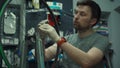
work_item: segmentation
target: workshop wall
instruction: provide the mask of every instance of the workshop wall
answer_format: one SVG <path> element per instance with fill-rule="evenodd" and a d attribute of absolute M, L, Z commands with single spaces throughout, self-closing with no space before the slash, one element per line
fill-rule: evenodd
<path fill-rule="evenodd" d="M 72 26 L 73 23 L 73 17 L 70 16 L 65 13 L 69 13 L 69 14 L 73 15 L 73 10 L 72 12 L 73 8 L 72 10 L 73 6 L 72 0 L 69 0 L 69 2 L 66 0 L 55 0 L 55 2 L 58 2 L 63 3 L 63 10 L 61 12 L 60 18 L 60 22 L 61 24 L 59 26 L 60 31 L 63 31 L 64 33 L 64 35 L 71 33 L 73 33 L 73 27 L 72 29 L 73 25 Z M 46 12 L 35 12 L 37 13 L 33 12 L 35 13 L 30 12 L 32 13 L 27 13 L 26 16 L 26 27 L 28 31 L 31 27 L 35 27 L 41 20 L 47 19 L 47 17 Z"/>

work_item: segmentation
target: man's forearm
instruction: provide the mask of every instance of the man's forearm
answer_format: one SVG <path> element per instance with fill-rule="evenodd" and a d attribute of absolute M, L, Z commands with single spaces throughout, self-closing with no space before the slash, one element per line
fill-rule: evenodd
<path fill-rule="evenodd" d="M 55 44 L 52 46 L 51 46 L 46 49 L 45 50 L 45 61 L 51 60 L 53 57 L 54 59 L 54 57 L 56 53 L 57 45 Z"/>

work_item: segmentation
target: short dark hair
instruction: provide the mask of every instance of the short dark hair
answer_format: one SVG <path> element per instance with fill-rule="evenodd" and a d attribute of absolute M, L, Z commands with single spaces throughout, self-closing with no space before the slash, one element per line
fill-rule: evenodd
<path fill-rule="evenodd" d="M 98 23 L 100 19 L 101 13 L 101 9 L 99 5 L 95 2 L 91 0 L 86 0 L 82 1 L 78 1 L 77 3 L 77 6 L 81 5 L 85 5 L 90 7 L 91 9 L 92 14 L 92 18 L 97 18 L 96 24 L 97 23 Z M 93 26 L 94 26 L 94 25 L 93 24 Z"/>

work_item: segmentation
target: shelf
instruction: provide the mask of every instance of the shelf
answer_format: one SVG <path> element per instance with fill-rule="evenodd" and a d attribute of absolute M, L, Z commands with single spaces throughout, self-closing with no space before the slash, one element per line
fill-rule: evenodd
<path fill-rule="evenodd" d="M 37 12 L 46 11 L 48 10 L 44 8 L 42 9 L 32 9 L 26 10 L 27 13 L 34 12 L 32 13 Z"/>

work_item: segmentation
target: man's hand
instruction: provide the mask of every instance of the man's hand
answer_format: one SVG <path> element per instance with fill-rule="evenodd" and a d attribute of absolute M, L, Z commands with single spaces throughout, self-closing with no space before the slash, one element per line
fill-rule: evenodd
<path fill-rule="evenodd" d="M 39 24 L 39 28 L 41 32 L 42 30 L 42 33 L 47 34 L 53 41 L 58 42 L 56 41 L 60 40 L 60 38 L 57 33 L 55 29 L 50 25 L 42 22 L 43 23 Z M 43 21 L 46 22 L 47 22 L 47 20 Z"/>
<path fill-rule="evenodd" d="M 43 31 L 39 29 L 39 34 L 41 39 L 44 40 L 47 36 Z M 44 20 L 42 21 L 38 24 L 38 28 L 43 24 L 48 23 L 48 20 Z"/>

